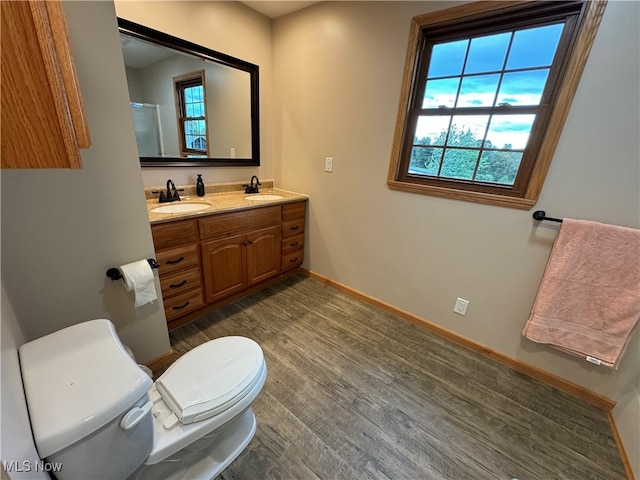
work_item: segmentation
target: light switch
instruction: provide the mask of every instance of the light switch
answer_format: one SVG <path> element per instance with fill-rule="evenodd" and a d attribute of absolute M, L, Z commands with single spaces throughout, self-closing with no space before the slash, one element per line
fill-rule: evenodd
<path fill-rule="evenodd" d="M 325 160 L 325 172 L 332 172 L 333 170 L 333 157 L 326 157 Z"/>

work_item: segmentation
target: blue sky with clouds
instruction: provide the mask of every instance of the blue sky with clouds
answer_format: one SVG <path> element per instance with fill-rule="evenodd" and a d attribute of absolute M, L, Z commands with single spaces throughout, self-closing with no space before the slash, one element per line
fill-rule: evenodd
<path fill-rule="evenodd" d="M 502 104 L 519 105 L 538 105 L 540 100 L 563 28 L 563 24 L 554 24 L 547 26 L 532 28 L 437 44 L 433 46 L 422 108 L 484 107 Z M 525 147 L 533 120 L 533 115 L 495 115 L 489 127 L 489 139 L 496 145 L 512 144 L 516 149 Z M 423 117 L 418 121 L 415 138 L 436 137 L 443 129 L 447 129 L 450 116 Z M 490 116 L 454 116 L 454 123 L 465 130 L 469 128 L 482 139 Z"/>

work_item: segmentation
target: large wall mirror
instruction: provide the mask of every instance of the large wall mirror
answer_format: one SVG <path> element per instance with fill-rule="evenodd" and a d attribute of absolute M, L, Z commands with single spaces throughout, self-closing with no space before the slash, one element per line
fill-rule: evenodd
<path fill-rule="evenodd" d="M 259 119 L 258 66 L 250 63 L 118 17 L 118 22 L 136 136 L 141 166 L 258 166 L 260 162 L 259 139 Z"/>

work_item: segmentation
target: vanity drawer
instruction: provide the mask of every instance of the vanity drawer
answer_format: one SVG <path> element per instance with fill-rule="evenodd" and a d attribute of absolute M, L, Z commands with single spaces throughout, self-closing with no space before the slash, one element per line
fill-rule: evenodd
<path fill-rule="evenodd" d="M 204 305 L 202 289 L 198 288 L 164 300 L 164 304 L 166 319 L 168 321 L 172 320 Z"/>
<path fill-rule="evenodd" d="M 281 266 L 283 272 L 290 269 L 295 268 L 301 265 L 303 260 L 303 250 L 299 250 L 289 254 L 282 256 Z"/>
<path fill-rule="evenodd" d="M 194 244 L 168 250 L 156 252 L 156 257 L 157 261 L 160 265 L 159 270 L 159 274 L 161 278 L 167 275 L 190 267 L 199 266 L 199 259 L 198 246 Z"/>
<path fill-rule="evenodd" d="M 282 220 L 286 221 L 299 218 L 304 218 L 306 209 L 306 202 L 296 202 L 282 205 Z"/>
<path fill-rule="evenodd" d="M 160 280 L 163 297 L 164 298 L 172 297 L 176 295 L 195 288 L 199 288 L 201 284 L 200 269 L 196 267 L 169 275 L 164 275 Z"/>
<path fill-rule="evenodd" d="M 152 233 L 155 250 L 159 250 L 188 243 L 192 243 L 197 242 L 198 238 L 197 233 L 197 224 L 195 220 L 187 220 L 183 221 L 178 221 L 164 224 L 152 225 Z"/>
<path fill-rule="evenodd" d="M 301 234 L 304 232 L 305 222 L 305 218 L 293 219 L 295 220 L 286 221 L 282 223 L 282 236 L 283 238 Z"/>
<path fill-rule="evenodd" d="M 253 230 L 257 227 L 272 224 L 277 224 L 280 220 L 281 211 L 279 206 L 267 207 L 247 210 L 221 214 L 208 216 L 199 220 L 199 230 L 201 239 L 205 239 L 222 236 L 233 232 L 234 234 L 244 230 Z"/>
<path fill-rule="evenodd" d="M 294 252 L 298 250 L 302 250 L 304 246 L 304 234 L 300 234 L 293 237 L 290 237 L 282 240 L 282 254 L 285 255 Z"/>

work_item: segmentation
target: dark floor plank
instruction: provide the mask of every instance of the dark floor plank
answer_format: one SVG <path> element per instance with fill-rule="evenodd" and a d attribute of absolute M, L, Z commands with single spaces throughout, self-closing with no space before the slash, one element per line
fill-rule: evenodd
<path fill-rule="evenodd" d="M 601 479 L 612 480 L 625 478 L 624 469 L 605 413 L 581 400 L 521 374 L 421 328 L 300 274 L 239 300 L 170 333 L 173 349 L 180 355 L 203 342 L 226 335 L 243 335 L 260 343 L 268 366 L 267 384 L 253 406 L 259 424 L 256 436 L 238 459 L 221 474 L 220 479 L 480 479 Z"/>

